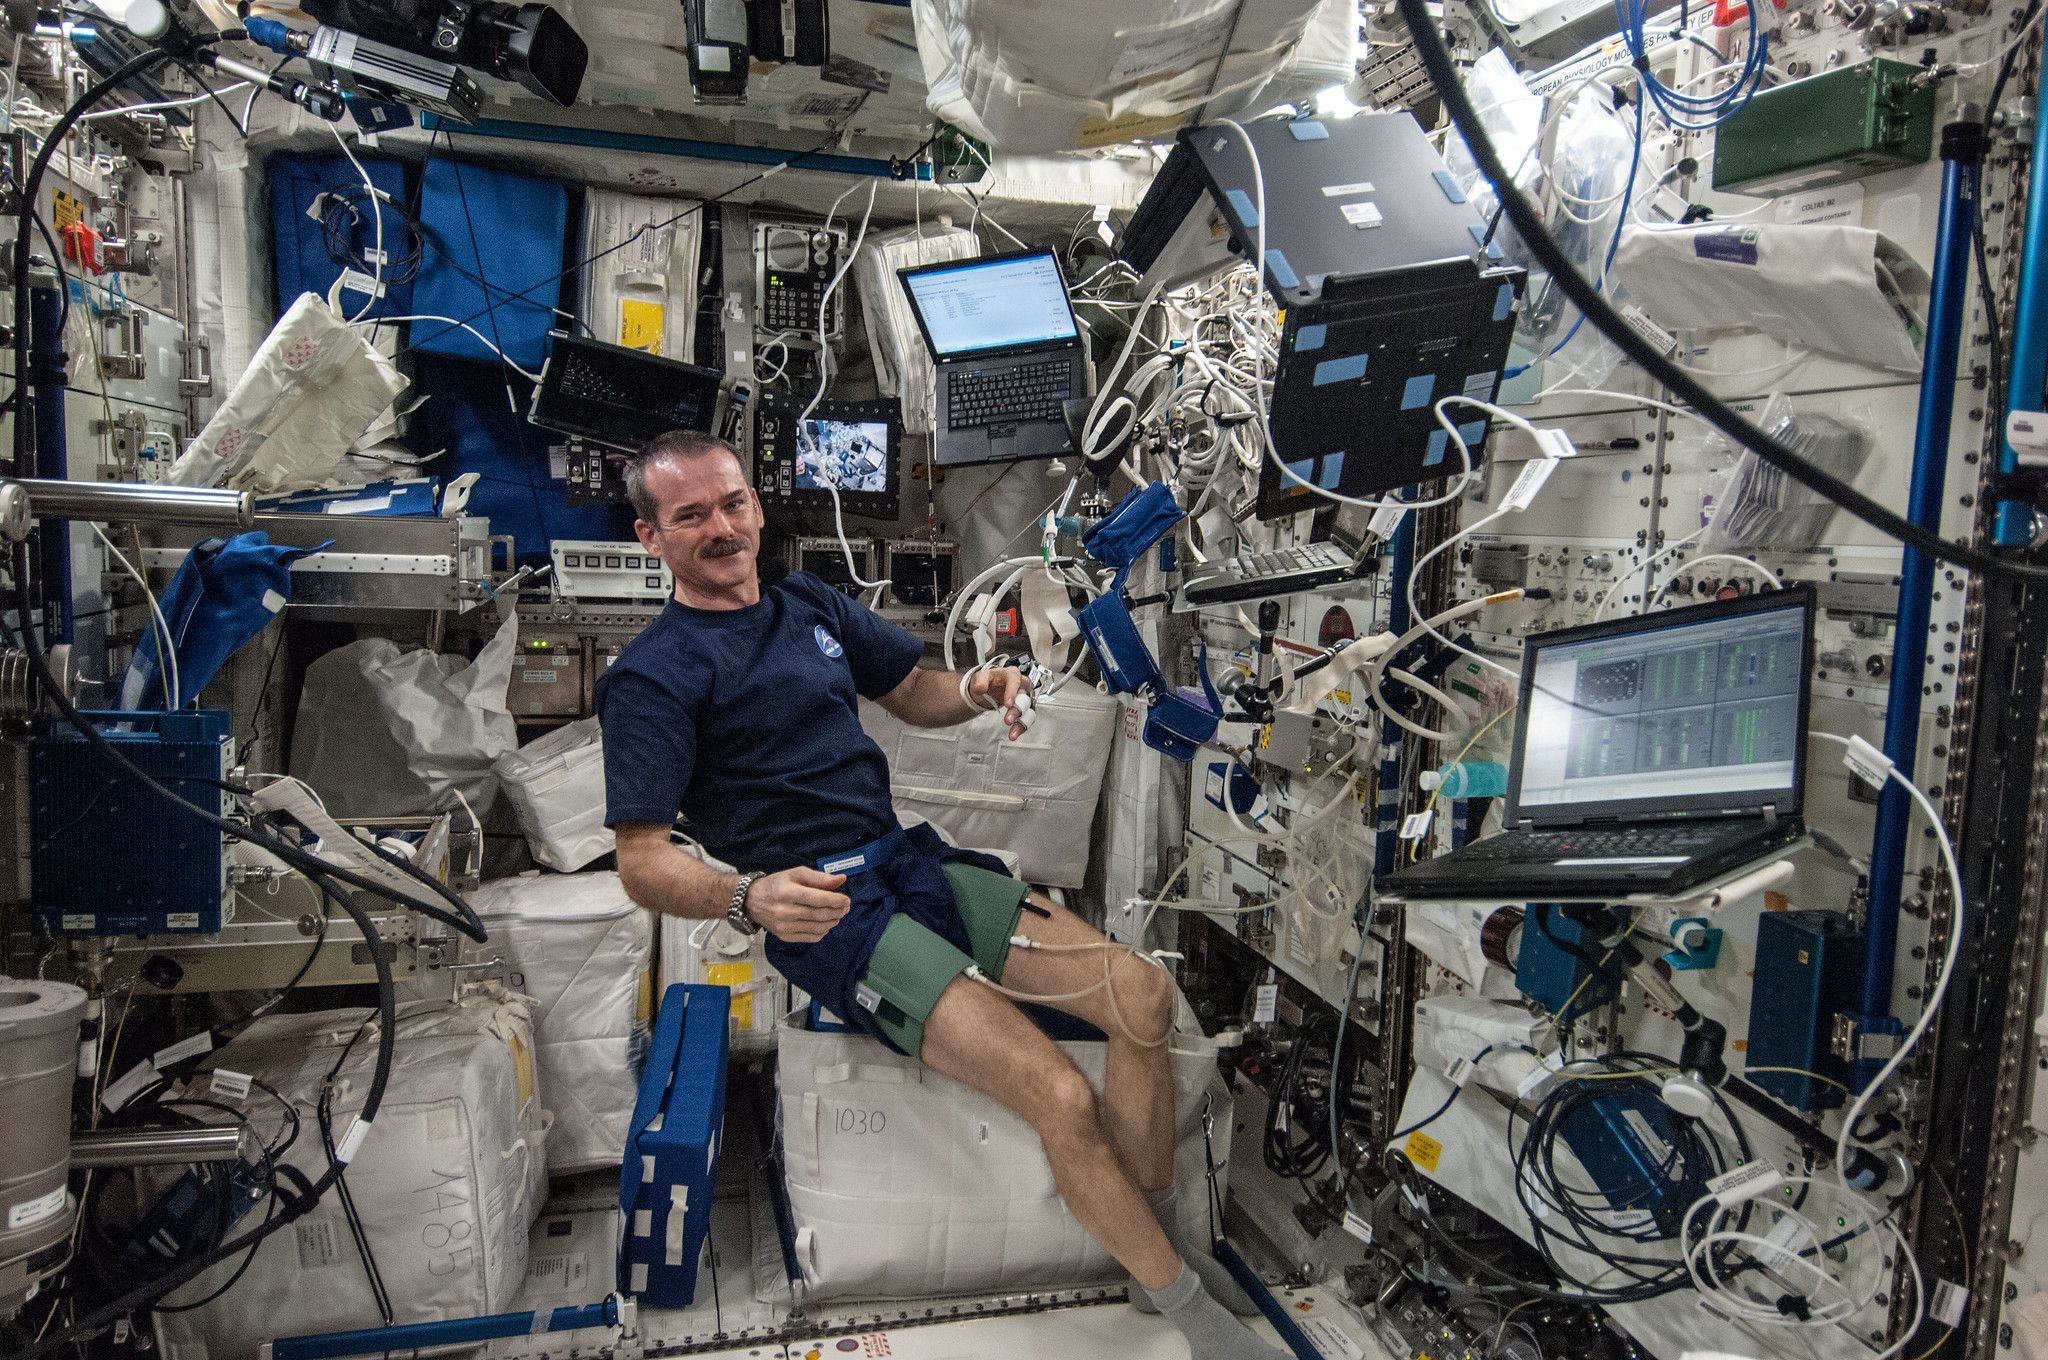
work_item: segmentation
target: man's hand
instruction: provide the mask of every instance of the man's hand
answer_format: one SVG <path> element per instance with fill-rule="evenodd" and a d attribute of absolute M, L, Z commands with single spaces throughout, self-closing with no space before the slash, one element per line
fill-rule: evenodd
<path fill-rule="evenodd" d="M 757 879 L 748 892 L 746 910 L 748 915 L 776 938 L 790 944 L 807 944 L 819 941 L 836 926 L 850 908 L 850 898 L 835 890 L 845 883 L 846 875 L 826 873 L 808 866 L 799 866 Z"/>
<path fill-rule="evenodd" d="M 1032 711 L 1034 700 L 1030 683 L 1018 668 L 1005 667 L 979 671 L 968 681 L 968 693 L 973 699 L 1002 708 L 1008 728 L 1008 739 L 1014 742 L 1022 737 L 1028 725 L 1025 715 Z"/>

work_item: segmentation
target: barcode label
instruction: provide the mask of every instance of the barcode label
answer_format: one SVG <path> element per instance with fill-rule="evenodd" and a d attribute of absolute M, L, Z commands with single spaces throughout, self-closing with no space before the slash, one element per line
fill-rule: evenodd
<path fill-rule="evenodd" d="M 1426 808 L 1410 815 L 1405 819 L 1399 833 L 1399 839 L 1413 841 L 1419 840 L 1427 834 L 1433 818 L 1433 809 Z"/>
<path fill-rule="evenodd" d="M 210 1093 L 216 1096 L 223 1096 L 236 1101 L 245 1099 L 252 1088 L 252 1079 L 250 1075 L 227 1069 L 216 1068 L 211 1072 Z"/>
<path fill-rule="evenodd" d="M 1279 988 L 1276 984 L 1262 984 L 1257 987 L 1255 995 L 1254 1023 L 1273 1023 L 1276 1017 Z"/>
<path fill-rule="evenodd" d="M 538 1293 L 570 1293 L 583 1291 L 587 1283 L 589 1272 L 588 1253 L 578 1252 L 535 1257 L 530 1263 L 527 1280 L 532 1291 Z"/>
<path fill-rule="evenodd" d="M 1344 1217 L 1343 1230 L 1366 1244 L 1371 1245 L 1374 1239 L 1371 1225 L 1354 1211 L 1347 1208 Z"/>
<path fill-rule="evenodd" d="M 1943 1279 L 1936 1282 L 1931 1298 L 1930 1315 L 1951 1330 L 1960 1327 L 1964 1319 L 1971 1291 L 1949 1280 Z"/>

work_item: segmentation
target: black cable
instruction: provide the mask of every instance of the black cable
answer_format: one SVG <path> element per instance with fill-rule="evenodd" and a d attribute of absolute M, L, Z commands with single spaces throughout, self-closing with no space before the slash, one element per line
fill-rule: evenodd
<path fill-rule="evenodd" d="M 230 126 L 246 141 L 248 129 L 221 98 L 219 94 L 201 75 L 198 69 L 193 64 L 181 57 L 173 57 L 174 62 L 209 98 L 220 110 Z"/>
<path fill-rule="evenodd" d="M 334 1189 L 356 1248 L 372 1297 L 384 1326 L 394 1325 L 395 1314 L 367 1231 L 347 1181 L 344 1164 L 339 1160 L 333 1136 L 332 1101 L 334 1080 L 370 1023 L 368 1016 L 347 1041 L 323 1081 L 316 1105 L 316 1116 L 324 1153 L 335 1180 Z"/>
<path fill-rule="evenodd" d="M 280 1166 L 279 1173 L 300 1187 L 289 1206 L 254 1228 L 99 1307 L 60 1332 L 33 1343 L 10 1360 L 36 1360 L 91 1337 L 115 1321 L 151 1304 L 217 1263 L 259 1242 L 310 1212 L 335 1181 L 338 1169 L 333 1167 L 313 1182 L 289 1166 Z M 369 1125 L 381 1108 L 392 1065 L 396 1018 L 395 985 L 389 962 L 372 918 L 345 893 L 337 892 L 335 898 L 363 933 L 377 978 L 379 1025 L 376 1062 L 357 1123 Z"/>
<path fill-rule="evenodd" d="M 1458 72 L 1424 0 L 1397 0 L 1399 11 L 1433 87 L 1532 256 L 1589 321 L 1639 367 L 1736 444 L 1876 530 L 1947 563 L 1973 571 L 2048 582 L 2048 567 L 2026 564 L 1952 542 L 1920 526 L 1812 464 L 1776 438 L 1757 428 L 1635 332 L 1581 273 L 1547 230 L 1542 217 L 1514 183 L 1461 83 Z"/>

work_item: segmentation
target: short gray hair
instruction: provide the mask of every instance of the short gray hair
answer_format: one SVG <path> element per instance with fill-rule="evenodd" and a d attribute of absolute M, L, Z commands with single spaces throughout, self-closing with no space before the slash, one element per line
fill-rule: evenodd
<path fill-rule="evenodd" d="M 627 463 L 625 477 L 626 491 L 638 518 L 650 524 L 658 524 L 659 507 L 647 485 L 647 471 L 657 461 L 690 459 L 722 451 L 730 455 L 739 466 L 744 478 L 748 470 L 745 458 L 734 446 L 712 435 L 692 430 L 674 430 L 655 437 L 635 453 Z"/>

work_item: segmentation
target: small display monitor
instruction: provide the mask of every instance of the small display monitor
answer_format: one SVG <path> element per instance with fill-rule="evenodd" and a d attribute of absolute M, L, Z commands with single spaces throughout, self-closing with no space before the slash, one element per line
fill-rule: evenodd
<path fill-rule="evenodd" d="M 899 506 L 902 432 L 897 404 L 890 401 L 822 403 L 800 420 L 801 407 L 778 394 L 763 393 L 755 413 L 754 482 L 765 503 L 805 510 L 831 510 L 835 488 L 842 514 L 866 518 L 894 518 Z"/>

